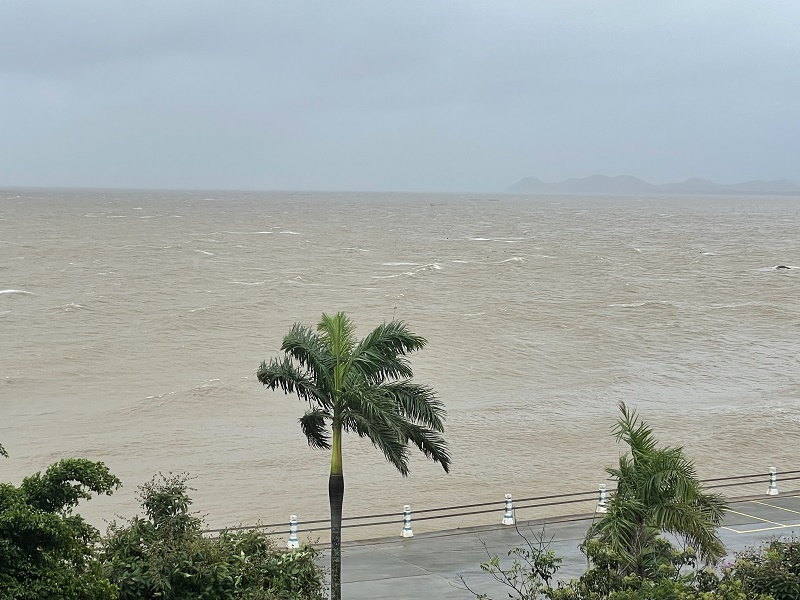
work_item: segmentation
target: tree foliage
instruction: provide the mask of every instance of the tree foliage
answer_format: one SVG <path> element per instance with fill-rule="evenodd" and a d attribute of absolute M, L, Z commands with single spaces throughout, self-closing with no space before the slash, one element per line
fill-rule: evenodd
<path fill-rule="evenodd" d="M 623 574 L 619 557 L 609 547 L 596 540 L 587 542 L 586 551 L 591 560 L 591 567 L 576 580 L 554 582 L 554 576 L 562 561 L 544 543 L 532 544 L 526 539 L 526 544 L 509 552 L 512 562 L 505 565 L 495 555 L 481 565 L 481 569 L 506 586 L 508 593 L 502 596 L 514 600 L 782 600 L 799 598 L 786 577 L 786 570 L 776 564 L 787 559 L 786 545 L 779 546 L 778 557 L 773 546 L 765 553 L 754 551 L 741 557 L 733 568 L 714 569 L 698 567 L 698 557 L 694 549 L 676 550 L 664 539 L 656 540 L 662 560 L 658 568 L 644 576 L 633 574 Z M 471 589 L 462 578 L 463 587 L 474 594 L 479 600 L 491 600 L 490 596 Z M 777 586 L 787 595 L 773 595 Z"/>
<path fill-rule="evenodd" d="M 190 511 L 192 502 L 189 496 L 188 475 L 180 474 L 166 476 L 160 475 L 139 488 L 139 499 L 145 516 L 133 518 L 123 525 L 111 524 L 104 542 L 101 556 L 107 577 L 118 586 L 120 600 L 158 599 L 163 600 L 225 600 L 312 599 L 321 598 L 323 583 L 322 574 L 315 564 L 315 550 L 303 548 L 293 553 L 286 553 L 276 550 L 268 536 L 256 531 L 235 534 L 224 532 L 216 537 L 204 537 L 201 532 L 202 520 Z"/>
<path fill-rule="evenodd" d="M 618 556 L 609 546 L 595 540 L 589 541 L 585 549 L 592 565 L 579 579 L 563 583 L 547 595 L 548 600 L 774 600 L 769 596 L 746 590 L 741 578 L 731 569 L 717 571 L 708 567 L 699 569 L 697 552 L 691 548 L 680 550 L 674 548 L 662 537 L 655 541 L 656 547 L 655 552 L 660 558 L 657 568 L 642 576 L 634 573 L 624 573 L 625 558 Z"/>
<path fill-rule="evenodd" d="M 342 445 L 342 432 L 351 432 L 368 439 L 403 476 L 408 474 L 409 447 L 414 445 L 428 458 L 438 463 L 448 472 L 451 458 L 443 437 L 445 409 L 431 388 L 411 381 L 412 372 L 407 355 L 424 347 L 427 340 L 410 332 L 402 320 L 381 324 L 360 341 L 356 338 L 353 323 L 341 312 L 332 316 L 323 314 L 316 331 L 296 323 L 282 341 L 283 355 L 261 364 L 257 372 L 258 381 L 271 389 L 279 389 L 308 403 L 308 410 L 298 421 L 310 447 L 331 450 L 331 466 L 329 480 L 329 496 L 331 511 L 331 595 L 333 600 L 341 598 L 341 524 L 344 487 Z"/>
<path fill-rule="evenodd" d="M 773 543 L 765 554 L 751 553 L 739 558 L 734 569 L 699 568 L 701 563 L 709 564 L 724 556 L 724 548 L 716 533 L 726 506 L 721 496 L 705 493 L 693 466 L 680 447 L 660 446 L 648 425 L 640 420 L 635 412 L 620 403 L 621 416 L 612 430 L 616 440 L 628 445 L 631 452 L 620 457 L 618 467 L 606 469 L 618 484 L 607 505 L 608 512 L 590 527 L 581 548 L 588 558 L 589 568 L 579 579 L 554 584 L 553 580 L 561 562 L 538 537 L 538 545 L 529 543 L 508 553 L 512 563 L 504 565 L 495 555 L 480 567 L 508 588 L 508 598 L 522 600 L 779 600 L 800 598 L 800 543 Z M 682 540 L 684 546 L 678 550 L 664 535 L 665 531 Z M 488 600 L 488 596 L 473 592 L 480 599 Z M 777 590 L 786 595 L 774 595 Z"/>
<path fill-rule="evenodd" d="M 770 541 L 765 548 L 749 550 L 738 555 L 734 567 L 737 574 L 741 579 L 746 590 L 754 594 L 759 593 L 771 595 L 775 600 L 795 600 L 800 598 L 800 538 L 793 537 L 788 539 L 778 539 Z"/>
<path fill-rule="evenodd" d="M 547 598 L 554 588 L 555 578 L 562 561 L 549 547 L 549 543 L 544 540 L 544 529 L 540 534 L 533 532 L 533 541 L 517 527 L 516 531 L 524 541 L 523 545 L 511 549 L 507 555 L 512 563 L 504 564 L 499 557 L 490 553 L 484 542 L 483 547 L 490 559 L 480 565 L 482 571 L 489 574 L 495 581 L 505 586 L 508 598 L 522 600 L 535 600 Z M 478 600 L 490 600 L 489 595 L 473 590 L 463 576 L 459 576 L 461 587 L 475 595 Z"/>
<path fill-rule="evenodd" d="M 618 486 L 608 502 L 607 512 L 589 531 L 586 538 L 597 538 L 617 555 L 622 573 L 642 576 L 658 568 L 662 562 L 664 545 L 658 542 L 662 533 L 670 533 L 683 540 L 686 546 L 696 550 L 701 560 L 711 564 L 726 553 L 717 533 L 726 505 L 721 495 L 706 493 L 698 478 L 692 461 L 685 456 L 682 447 L 666 446 L 660 447 L 649 426 L 638 418 L 635 410 L 629 410 L 624 403 L 620 403 L 621 416 L 613 430 L 616 440 L 628 445 L 631 453 L 620 456 L 618 467 L 606 469 Z"/>
<path fill-rule="evenodd" d="M 353 323 L 343 312 L 332 316 L 324 314 L 315 331 L 296 323 L 284 338 L 281 348 L 284 355 L 262 363 L 257 372 L 257 379 L 267 387 L 294 394 L 309 404 L 309 409 L 299 421 L 310 447 L 332 449 L 332 441 L 343 432 L 351 432 L 369 439 L 404 476 L 408 474 L 408 446 L 413 445 L 448 471 L 450 463 L 450 457 L 441 433 L 444 429 L 444 408 L 431 388 L 411 381 L 412 372 L 407 355 L 424 347 L 427 340 L 410 332 L 402 320 L 381 324 L 360 341 L 356 339 Z M 341 456 L 333 455 L 332 472 L 341 473 Z"/>
<path fill-rule="evenodd" d="M 100 538 L 99 532 L 72 511 L 81 499 L 90 499 L 93 494 L 110 494 L 120 486 L 120 481 L 110 473 L 104 464 L 83 459 L 65 459 L 50 466 L 45 472 L 25 478 L 18 488 L 8 483 L 0 485 L 0 597 L 21 600 L 48 598 L 55 600 L 100 600 L 116 598 L 116 590 L 103 575 L 99 563 L 94 559 L 93 548 Z"/>

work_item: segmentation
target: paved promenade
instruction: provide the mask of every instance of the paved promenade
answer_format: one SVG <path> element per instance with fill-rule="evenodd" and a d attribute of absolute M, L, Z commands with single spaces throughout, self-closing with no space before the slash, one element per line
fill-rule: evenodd
<path fill-rule="evenodd" d="M 524 543 L 513 526 L 498 526 L 417 534 L 411 539 L 396 538 L 348 544 L 343 547 L 343 598 L 350 600 L 384 599 L 411 600 L 467 600 L 475 596 L 460 587 L 459 574 L 474 590 L 486 593 L 497 600 L 508 597 L 503 587 L 480 570 L 480 563 L 487 560 L 485 545 L 491 554 L 505 557 L 509 549 Z M 731 554 L 778 536 L 800 535 L 800 492 L 790 492 L 775 496 L 767 496 L 732 501 L 719 534 Z M 567 521 L 546 523 L 545 538 L 550 541 L 550 548 L 564 560 L 558 578 L 567 579 L 579 576 L 586 568 L 585 558 L 577 548 L 592 520 L 593 515 L 582 515 Z M 531 538 L 542 531 L 541 520 L 520 524 L 519 529 Z M 324 565 L 328 560 L 327 551 L 321 560 Z"/>

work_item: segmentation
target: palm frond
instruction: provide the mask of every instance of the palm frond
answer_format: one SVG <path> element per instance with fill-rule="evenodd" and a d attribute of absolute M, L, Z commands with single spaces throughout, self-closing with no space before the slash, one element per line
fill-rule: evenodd
<path fill-rule="evenodd" d="M 652 513 L 653 522 L 663 531 L 671 533 L 684 538 L 690 546 L 695 548 L 702 559 L 707 562 L 712 562 L 725 555 L 724 547 L 716 534 L 716 528 L 720 523 L 715 523 L 698 510 L 696 504 L 677 502 L 663 505 Z"/>
<path fill-rule="evenodd" d="M 427 342 L 423 337 L 411 333 L 403 321 L 393 321 L 378 326 L 359 343 L 352 352 L 351 365 L 371 381 L 380 382 L 387 379 L 410 378 L 412 373 L 409 363 L 403 357 L 407 354 L 423 348 Z"/>
<path fill-rule="evenodd" d="M 331 449 L 330 436 L 327 427 L 326 420 L 332 418 L 329 412 L 315 408 L 307 412 L 299 419 L 299 423 L 303 432 L 307 439 L 308 443 L 312 448 Z"/>
<path fill-rule="evenodd" d="M 622 455 L 619 459 L 619 468 L 607 468 L 606 471 L 612 479 L 616 480 L 617 484 L 617 494 L 620 495 L 635 493 L 638 488 L 639 484 L 637 480 L 637 471 L 632 461 L 628 455 Z"/>
<path fill-rule="evenodd" d="M 406 423 L 403 428 L 402 433 L 407 442 L 411 442 L 428 458 L 441 465 L 445 472 L 449 474 L 451 462 L 451 457 L 446 444 L 441 434 L 436 431 L 414 424 Z"/>
<path fill-rule="evenodd" d="M 332 316 L 324 312 L 321 319 L 317 326 L 321 342 L 326 346 L 336 363 L 346 362 L 352 352 L 355 345 L 354 326 L 351 320 L 341 311 Z"/>
<path fill-rule="evenodd" d="M 394 466 L 404 476 L 408 476 L 408 446 L 399 431 L 399 421 L 389 413 L 384 413 L 373 405 L 373 410 L 365 414 L 357 411 L 347 410 L 343 413 L 343 430 L 354 432 L 361 437 L 370 439 L 374 446 L 382 451 L 387 461 Z"/>
<path fill-rule="evenodd" d="M 685 502 L 693 502 L 701 493 L 702 487 L 697 477 L 693 464 L 684 457 L 682 448 L 668 447 L 650 452 L 645 460 L 641 460 L 638 469 L 642 493 L 654 503 L 665 498 L 679 498 Z"/>
<path fill-rule="evenodd" d="M 635 562 L 635 549 L 639 544 L 639 539 L 643 533 L 641 524 L 647 509 L 635 498 L 625 498 L 613 493 L 607 504 L 607 513 L 590 528 L 587 538 L 597 538 L 603 543 L 609 546 L 623 563 L 628 566 Z"/>
<path fill-rule="evenodd" d="M 286 393 L 294 393 L 301 399 L 328 409 L 332 408 L 329 396 L 317 387 L 316 382 L 296 367 L 288 357 L 274 358 L 268 363 L 262 362 L 255 375 L 259 382 L 273 390 L 279 388 Z"/>
<path fill-rule="evenodd" d="M 329 379 L 332 359 L 330 354 L 318 335 L 308 327 L 295 323 L 287 335 L 283 339 L 281 350 L 291 357 L 313 377 L 318 388 L 331 388 L 331 383 Z"/>
<path fill-rule="evenodd" d="M 696 504 L 705 517 L 717 527 L 720 525 L 728 508 L 728 503 L 724 497 L 720 494 L 702 492 L 696 500 Z"/>
<path fill-rule="evenodd" d="M 617 442 L 624 441 L 630 448 L 634 461 L 640 455 L 645 454 L 656 447 L 657 443 L 653 435 L 650 427 L 644 422 L 639 421 L 637 413 L 635 409 L 628 409 L 624 402 L 619 402 L 619 408 L 622 414 L 615 425 L 612 430 L 614 436 Z"/>
<path fill-rule="evenodd" d="M 432 388 L 407 381 L 400 381 L 377 386 L 377 392 L 383 394 L 393 402 L 403 417 L 439 432 L 444 432 L 444 420 L 446 412 L 442 403 L 436 396 Z"/>

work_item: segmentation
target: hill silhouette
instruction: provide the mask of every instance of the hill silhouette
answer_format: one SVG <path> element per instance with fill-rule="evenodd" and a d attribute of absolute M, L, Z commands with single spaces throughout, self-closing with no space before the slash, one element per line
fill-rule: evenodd
<path fill-rule="evenodd" d="M 508 188 L 505 192 L 527 194 L 617 194 L 621 195 L 638 194 L 800 194 L 800 186 L 788 180 L 776 180 L 764 181 L 758 180 L 732 184 L 721 184 L 695 177 L 676 183 L 653 184 L 629 175 L 609 176 L 598 174 L 582 178 L 573 178 L 558 182 L 545 182 L 533 177 L 524 178 Z"/>

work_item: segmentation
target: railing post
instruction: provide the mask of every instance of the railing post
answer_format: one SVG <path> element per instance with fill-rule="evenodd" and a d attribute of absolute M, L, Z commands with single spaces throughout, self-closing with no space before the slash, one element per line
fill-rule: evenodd
<path fill-rule="evenodd" d="M 297 515 L 290 515 L 290 535 L 287 544 L 288 549 L 292 550 L 300 548 L 300 545 L 297 536 Z"/>
<path fill-rule="evenodd" d="M 777 467 L 770 467 L 769 472 L 770 470 L 770 481 L 769 486 L 767 491 L 767 495 L 778 495 L 777 480 Z"/>
<path fill-rule="evenodd" d="M 514 525 L 515 522 L 513 514 L 512 494 L 505 494 L 505 511 L 502 520 L 502 525 Z"/>
<path fill-rule="evenodd" d="M 411 525 L 411 509 L 410 505 L 404 505 L 404 525 L 403 529 L 401 533 L 401 537 L 406 538 L 413 537 L 413 533 Z"/>
<path fill-rule="evenodd" d="M 606 484 L 599 484 L 599 500 L 598 504 L 596 508 L 596 513 L 607 513 L 606 490 Z"/>

